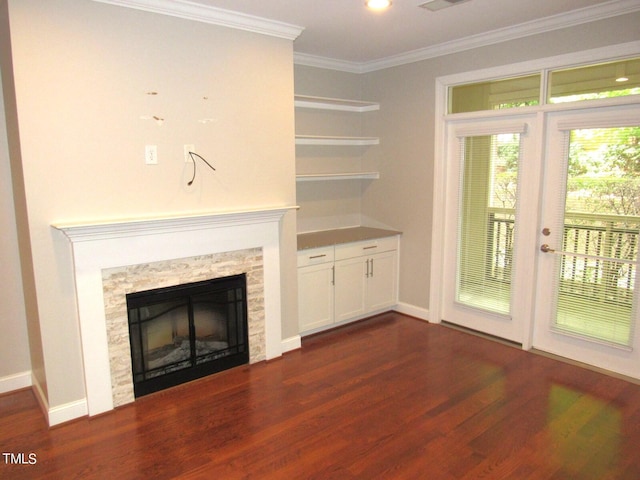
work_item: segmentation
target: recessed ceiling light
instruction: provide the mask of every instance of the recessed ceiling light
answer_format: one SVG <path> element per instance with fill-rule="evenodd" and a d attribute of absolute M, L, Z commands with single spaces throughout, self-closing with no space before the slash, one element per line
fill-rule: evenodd
<path fill-rule="evenodd" d="M 391 0 L 366 0 L 365 5 L 369 8 L 378 10 L 388 8 L 392 4 Z"/>
<path fill-rule="evenodd" d="M 625 82 L 629 81 L 629 78 L 625 76 L 621 76 L 617 78 L 616 77 L 616 82 Z"/>

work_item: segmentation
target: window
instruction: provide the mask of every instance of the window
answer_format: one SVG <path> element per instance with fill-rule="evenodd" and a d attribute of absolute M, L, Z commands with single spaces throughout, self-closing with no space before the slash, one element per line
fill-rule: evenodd
<path fill-rule="evenodd" d="M 449 96 L 450 100 L 449 113 L 457 113 L 500 109 L 535 105 L 539 105 L 541 77 L 540 73 L 534 75 L 511 78 L 451 87 Z"/>
<path fill-rule="evenodd" d="M 640 58 L 621 61 L 554 71 L 549 73 L 549 103 L 559 103 L 640 94 Z"/>
<path fill-rule="evenodd" d="M 640 95 L 640 58 L 633 58 L 618 61 L 578 67 L 558 69 L 548 71 L 547 97 L 545 102 L 550 104 L 634 95 Z M 448 114 L 515 108 L 539 105 L 541 95 L 544 72 L 535 74 L 499 79 L 450 87 Z"/>

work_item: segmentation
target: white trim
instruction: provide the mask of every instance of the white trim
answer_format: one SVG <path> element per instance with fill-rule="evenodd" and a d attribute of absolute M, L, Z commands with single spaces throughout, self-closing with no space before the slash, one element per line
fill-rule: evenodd
<path fill-rule="evenodd" d="M 295 40 L 305 28 L 299 26 L 246 14 L 191 2 L 186 0 L 93 0 L 96 2 L 120 6 L 179 18 L 231 28 L 291 40 Z"/>
<path fill-rule="evenodd" d="M 37 401 L 46 417 L 48 423 L 49 419 L 48 415 L 49 407 L 48 402 L 43 390 L 39 382 L 32 373 L 31 379 L 32 385 L 32 389 Z"/>
<path fill-rule="evenodd" d="M 32 386 L 32 379 L 31 377 L 32 373 L 30 370 L 6 376 L 0 378 L 0 394 L 1 394 L 18 390 Z"/>
<path fill-rule="evenodd" d="M 434 142 L 433 199 L 431 254 L 431 267 L 429 297 L 429 305 L 432 323 L 438 323 L 442 322 L 442 300 L 443 288 L 442 281 L 444 269 L 445 237 L 445 215 L 444 208 L 446 204 L 445 200 L 446 190 L 445 184 L 447 177 L 446 146 L 447 137 L 446 124 L 444 118 L 447 106 L 446 102 L 448 86 L 441 78 L 437 78 L 435 88 L 435 112 L 434 121 L 435 125 Z"/>
<path fill-rule="evenodd" d="M 352 73 L 366 73 L 452 54 L 499 43 L 579 25 L 608 18 L 635 12 L 640 10 L 640 3 L 636 0 L 612 0 L 612 1 L 562 14 L 552 16 L 472 36 L 371 61 L 358 63 L 299 53 L 294 54 L 294 64 L 344 71 Z"/>
<path fill-rule="evenodd" d="M 437 79 L 448 87 L 460 84 L 471 83 L 527 74 L 538 73 L 542 70 L 556 68 L 567 68 L 587 64 L 593 64 L 602 61 L 609 61 L 638 55 L 640 51 L 640 40 L 625 43 L 554 56 L 528 61 L 448 75 Z"/>
<path fill-rule="evenodd" d="M 399 302 L 394 308 L 396 312 L 403 314 L 423 320 L 431 323 L 429 310 L 424 308 L 403 302 Z"/>
<path fill-rule="evenodd" d="M 363 64 L 359 63 L 307 54 L 299 52 L 294 52 L 293 59 L 294 57 L 294 64 L 320 68 L 341 71 L 351 73 L 364 73 L 364 69 Z"/>
<path fill-rule="evenodd" d="M 301 335 L 296 335 L 282 340 L 282 353 L 285 353 L 296 350 L 301 348 Z"/>
<path fill-rule="evenodd" d="M 236 211 L 226 211 L 213 213 L 170 215 L 165 216 L 123 219 L 87 221 L 82 222 L 55 223 L 51 226 L 64 232 L 67 237 L 74 242 L 101 240 L 132 237 L 144 235 L 154 235 L 186 231 L 205 230 L 212 228 L 233 227 L 278 221 L 288 210 L 300 208 L 296 206 L 286 206 Z"/>
<path fill-rule="evenodd" d="M 491 123 L 493 124 L 485 125 L 486 124 L 467 126 L 458 128 L 454 128 L 456 137 L 461 138 L 471 136 L 481 136 L 505 133 L 520 134 L 525 134 L 527 130 L 527 123 L 519 120 L 512 121 L 500 122 L 497 124 Z"/>
<path fill-rule="evenodd" d="M 48 423 L 50 427 L 56 425 L 70 421 L 87 415 L 88 411 L 86 399 L 82 399 L 48 409 Z"/>

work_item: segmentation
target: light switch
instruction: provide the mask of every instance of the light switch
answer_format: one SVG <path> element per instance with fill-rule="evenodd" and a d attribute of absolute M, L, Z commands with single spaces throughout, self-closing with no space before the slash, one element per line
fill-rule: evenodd
<path fill-rule="evenodd" d="M 158 164 L 158 159 L 157 146 L 155 145 L 146 145 L 145 148 L 145 164 L 149 165 L 153 165 Z"/>

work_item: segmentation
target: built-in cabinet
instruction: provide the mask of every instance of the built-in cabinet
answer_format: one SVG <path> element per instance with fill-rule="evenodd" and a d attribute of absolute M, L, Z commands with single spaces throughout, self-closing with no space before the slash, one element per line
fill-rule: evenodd
<path fill-rule="evenodd" d="M 363 116 L 380 109 L 380 105 L 376 102 L 296 95 L 296 147 L 298 194 L 299 201 L 298 226 L 312 233 L 298 234 L 298 283 L 299 329 L 302 335 L 319 331 L 385 311 L 397 304 L 398 292 L 398 256 L 399 232 L 351 225 L 361 217 L 359 209 L 361 195 L 367 181 L 379 179 L 379 173 L 363 167 L 363 157 L 380 143 L 379 137 L 361 136 L 366 120 Z M 351 182 L 334 183 L 344 179 Z"/>
<path fill-rule="evenodd" d="M 308 333 L 362 318 L 385 310 L 397 303 L 398 263 L 398 248 L 399 236 L 394 236 L 341 244 L 311 249 L 299 250 L 298 256 L 299 324 L 301 333 Z"/>

